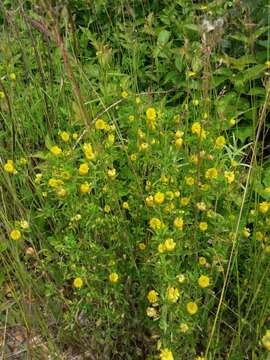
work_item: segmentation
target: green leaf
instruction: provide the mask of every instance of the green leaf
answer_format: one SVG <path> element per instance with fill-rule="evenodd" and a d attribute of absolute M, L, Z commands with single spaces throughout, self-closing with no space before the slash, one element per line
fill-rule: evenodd
<path fill-rule="evenodd" d="M 247 126 L 243 127 L 239 127 L 235 132 L 235 137 L 241 140 L 242 143 L 244 143 L 246 139 L 252 136 L 253 132 L 253 127 L 251 126 Z"/>
<path fill-rule="evenodd" d="M 163 30 L 159 33 L 157 41 L 158 45 L 163 46 L 165 46 L 168 41 L 169 41 L 170 35 L 171 33 L 170 32 L 166 30 Z"/>
<path fill-rule="evenodd" d="M 255 66 L 254 66 L 250 68 L 249 69 L 244 71 L 243 75 L 243 79 L 244 81 L 248 81 L 253 80 L 260 77 L 263 70 L 265 70 L 265 65 L 260 64 Z"/>
<path fill-rule="evenodd" d="M 52 148 L 53 144 L 49 136 L 49 135 L 48 133 L 45 137 L 45 145 L 48 150 L 50 150 Z"/>
<path fill-rule="evenodd" d="M 183 71 L 183 60 L 181 56 L 180 55 L 176 55 L 175 60 L 175 66 L 178 71 L 181 72 Z"/>

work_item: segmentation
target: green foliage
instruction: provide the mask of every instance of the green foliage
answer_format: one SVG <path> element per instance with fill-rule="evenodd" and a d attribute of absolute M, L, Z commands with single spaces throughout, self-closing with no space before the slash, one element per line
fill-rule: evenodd
<path fill-rule="evenodd" d="M 90 352 L 97 359 L 262 359 L 267 357 L 269 320 L 269 221 L 270 202 L 269 159 L 269 7 L 266 1 L 216 0 L 206 2 L 185 0 L 155 1 L 78 0 L 62 2 L 4 1 L 1 5 L 0 67 L 1 217 L 2 229 L 0 246 L 1 286 L 1 323 L 6 321 L 4 311 L 14 304 L 8 320 L 12 327 L 20 318 L 29 333 L 32 328 L 44 338 L 53 358 L 62 358 L 61 353 L 69 346 Z M 196 303 L 199 309 L 192 314 L 190 301 Z"/>

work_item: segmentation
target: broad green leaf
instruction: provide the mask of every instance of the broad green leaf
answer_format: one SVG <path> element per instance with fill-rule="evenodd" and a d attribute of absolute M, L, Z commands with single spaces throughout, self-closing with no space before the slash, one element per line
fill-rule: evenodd
<path fill-rule="evenodd" d="M 166 30 L 162 30 L 159 34 L 157 39 L 158 45 L 163 46 L 165 46 L 168 41 L 169 41 L 170 35 L 171 33 L 170 32 Z"/>

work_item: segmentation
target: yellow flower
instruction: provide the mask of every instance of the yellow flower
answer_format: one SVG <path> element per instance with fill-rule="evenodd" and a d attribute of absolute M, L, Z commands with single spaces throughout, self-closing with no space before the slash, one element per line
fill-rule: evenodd
<path fill-rule="evenodd" d="M 187 197 L 182 197 L 180 201 L 181 205 L 183 206 L 187 206 L 189 203 L 190 199 Z"/>
<path fill-rule="evenodd" d="M 192 103 L 194 106 L 198 106 L 199 104 L 199 100 L 198 99 L 194 99 L 193 101 L 192 99 Z"/>
<path fill-rule="evenodd" d="M 153 318 L 157 316 L 157 312 L 155 308 L 151 307 L 149 307 L 146 309 L 146 313 L 148 317 Z"/>
<path fill-rule="evenodd" d="M 158 300 L 158 294 L 155 290 L 151 290 L 151 292 L 150 290 L 147 296 L 148 301 L 151 303 L 156 303 Z"/>
<path fill-rule="evenodd" d="M 246 238 L 248 238 L 250 235 L 250 229 L 246 227 L 242 230 L 242 235 Z"/>
<path fill-rule="evenodd" d="M 95 123 L 95 128 L 98 130 L 105 130 L 106 128 L 107 123 L 103 120 L 101 119 L 97 119 Z"/>
<path fill-rule="evenodd" d="M 130 159 L 130 160 L 134 162 L 135 161 L 137 160 L 137 155 L 135 154 L 131 154 Z"/>
<path fill-rule="evenodd" d="M 74 279 L 73 284 L 74 288 L 80 289 L 83 285 L 83 280 L 79 277 L 78 277 Z"/>
<path fill-rule="evenodd" d="M 202 256 L 200 257 L 199 258 L 199 264 L 203 266 L 206 264 L 206 258 Z"/>
<path fill-rule="evenodd" d="M 108 213 L 111 212 L 111 207 L 110 206 L 106 204 L 104 207 L 104 212 Z"/>
<path fill-rule="evenodd" d="M 128 93 L 127 91 L 122 91 L 121 95 L 123 98 L 127 98 L 129 94 Z"/>
<path fill-rule="evenodd" d="M 154 229 L 152 230 L 157 230 L 161 229 L 162 225 L 162 222 L 157 218 L 151 218 L 149 222 L 150 228 Z"/>
<path fill-rule="evenodd" d="M 173 116 L 173 119 L 176 124 L 179 124 L 181 120 L 181 118 L 180 114 L 177 114 Z"/>
<path fill-rule="evenodd" d="M 149 207 L 153 207 L 154 205 L 154 200 L 153 196 L 149 196 L 147 197 L 146 197 L 145 201 L 147 206 Z"/>
<path fill-rule="evenodd" d="M 176 218 L 175 217 L 173 224 L 175 228 L 181 231 L 183 230 L 184 222 L 182 218 L 180 217 Z"/>
<path fill-rule="evenodd" d="M 65 142 L 68 142 L 70 137 L 69 133 L 65 131 L 61 131 L 59 135 L 60 135 L 61 139 Z"/>
<path fill-rule="evenodd" d="M 114 168 L 110 169 L 107 171 L 107 173 L 108 177 L 112 180 L 114 180 L 116 177 L 116 169 Z"/>
<path fill-rule="evenodd" d="M 197 356 L 196 359 L 197 360 L 205 360 L 205 357 L 201 356 Z"/>
<path fill-rule="evenodd" d="M 185 177 L 185 181 L 187 185 L 191 186 L 195 184 L 194 183 L 195 181 L 193 177 L 189 176 L 190 177 Z"/>
<path fill-rule="evenodd" d="M 173 353 L 167 348 L 163 349 L 162 349 L 160 353 L 160 360 L 174 360 Z"/>
<path fill-rule="evenodd" d="M 210 280 L 208 276 L 202 275 L 201 275 L 198 280 L 198 283 L 201 288 L 205 288 L 209 286 L 210 282 Z"/>
<path fill-rule="evenodd" d="M 256 240 L 258 241 L 262 241 L 264 237 L 262 233 L 263 232 L 256 232 L 255 237 Z"/>
<path fill-rule="evenodd" d="M 208 179 L 216 179 L 218 177 L 218 173 L 216 168 L 210 168 L 208 169 L 207 169 L 205 173 L 205 177 Z"/>
<path fill-rule="evenodd" d="M 136 104 L 140 104 L 141 103 L 141 99 L 138 97 L 136 97 L 135 100 Z"/>
<path fill-rule="evenodd" d="M 11 174 L 15 174 L 17 172 L 14 165 L 13 160 L 7 160 L 7 161 L 4 165 L 4 170 L 9 173 Z"/>
<path fill-rule="evenodd" d="M 206 211 L 206 204 L 203 202 L 198 202 L 196 205 L 197 209 L 201 211 Z"/>
<path fill-rule="evenodd" d="M 164 253 L 166 249 L 165 245 L 166 244 L 162 243 L 158 245 L 158 252 L 160 253 Z"/>
<path fill-rule="evenodd" d="M 183 139 L 182 138 L 178 138 L 175 140 L 175 144 L 176 148 L 181 148 L 183 144 Z"/>
<path fill-rule="evenodd" d="M 13 229 L 10 233 L 10 238 L 13 240 L 19 240 L 21 237 L 21 232 L 19 230 L 15 229 Z"/>
<path fill-rule="evenodd" d="M 262 201 L 259 205 L 259 212 L 261 212 L 263 214 L 267 213 L 269 209 L 270 205 L 269 202 L 265 201 L 263 203 Z"/>
<path fill-rule="evenodd" d="M 90 192 L 90 185 L 86 182 L 80 185 L 80 191 L 82 194 L 86 194 Z"/>
<path fill-rule="evenodd" d="M 146 112 L 146 118 L 149 120 L 155 120 L 156 118 L 156 114 L 157 116 L 155 108 L 151 107 L 147 109 Z"/>
<path fill-rule="evenodd" d="M 199 156 L 195 154 L 191 155 L 190 159 L 193 164 L 197 165 L 199 161 Z"/>
<path fill-rule="evenodd" d="M 180 284 L 181 282 L 181 284 L 185 282 L 186 278 L 184 274 L 180 274 L 176 276 L 177 279 Z"/>
<path fill-rule="evenodd" d="M 186 74 L 188 78 L 192 78 L 196 76 L 196 72 L 192 71 L 188 71 Z"/>
<path fill-rule="evenodd" d="M 162 204 L 164 202 L 165 196 L 163 193 L 159 192 L 157 192 L 154 196 L 154 202 L 158 205 Z"/>
<path fill-rule="evenodd" d="M 80 165 L 79 168 L 79 174 L 82 176 L 87 175 L 89 171 L 89 167 L 87 163 L 84 163 Z"/>
<path fill-rule="evenodd" d="M 261 342 L 262 340 L 262 344 L 265 349 L 269 351 L 270 351 L 270 330 L 266 330 L 266 332 L 264 336 L 263 335 Z"/>
<path fill-rule="evenodd" d="M 77 140 L 78 136 L 78 134 L 77 133 L 73 133 L 72 136 L 73 140 Z"/>
<path fill-rule="evenodd" d="M 228 183 L 230 184 L 234 181 L 235 177 L 235 176 L 234 172 L 230 171 L 226 171 L 225 170 L 224 175 Z"/>
<path fill-rule="evenodd" d="M 177 198 L 181 197 L 180 196 L 180 191 L 175 191 L 174 193 L 174 197 Z"/>
<path fill-rule="evenodd" d="M 198 307 L 196 303 L 194 302 L 188 302 L 186 308 L 189 314 L 192 315 L 196 314 L 198 310 Z"/>
<path fill-rule="evenodd" d="M 171 238 L 169 238 L 165 240 L 164 245 L 166 250 L 169 251 L 173 251 L 175 249 L 176 245 L 175 241 Z"/>
<path fill-rule="evenodd" d="M 215 143 L 215 147 L 218 148 L 222 148 L 225 144 L 226 142 L 224 136 L 220 136 L 216 138 Z"/>
<path fill-rule="evenodd" d="M 22 165 L 26 165 L 27 163 L 27 159 L 25 158 L 20 158 L 19 163 Z"/>
<path fill-rule="evenodd" d="M 9 76 L 10 80 L 15 81 L 16 81 L 16 74 L 15 73 L 11 73 Z"/>
<path fill-rule="evenodd" d="M 48 185 L 51 187 L 57 187 L 63 184 L 63 181 L 59 179 L 51 178 L 50 180 L 49 178 Z"/>
<path fill-rule="evenodd" d="M 124 209 L 129 210 L 129 206 L 128 202 L 123 202 L 122 207 Z"/>
<path fill-rule="evenodd" d="M 200 222 L 199 225 L 199 229 L 203 232 L 207 230 L 208 226 L 209 225 L 205 222 Z"/>
<path fill-rule="evenodd" d="M 128 118 L 129 121 L 132 122 L 133 122 L 135 118 L 134 115 L 129 115 Z"/>
<path fill-rule="evenodd" d="M 28 229 L 29 227 L 29 222 L 28 222 L 25 220 L 21 220 L 20 223 L 21 228 L 24 229 Z"/>
<path fill-rule="evenodd" d="M 5 97 L 5 93 L 2 91 L 0 91 L 0 98 L 4 98 Z"/>
<path fill-rule="evenodd" d="M 61 154 L 62 153 L 62 149 L 57 146 L 52 146 L 54 147 L 51 147 L 50 151 L 53 155 L 57 156 Z"/>
<path fill-rule="evenodd" d="M 119 275 L 115 272 L 113 272 L 109 274 L 109 278 L 110 282 L 116 283 L 116 281 L 117 283 L 119 279 Z"/>
<path fill-rule="evenodd" d="M 167 290 L 167 295 L 168 301 L 172 303 L 176 303 L 180 296 L 180 292 L 179 292 L 178 288 L 170 287 Z"/>
<path fill-rule="evenodd" d="M 180 332 L 185 333 L 187 332 L 189 328 L 187 324 L 185 323 L 181 323 L 180 326 Z"/>
<path fill-rule="evenodd" d="M 265 66 L 268 68 L 270 68 L 270 60 L 268 60 L 265 62 Z"/>
<path fill-rule="evenodd" d="M 145 243 L 139 243 L 138 245 L 139 249 L 143 251 L 144 249 L 145 251 L 146 247 Z"/>
<path fill-rule="evenodd" d="M 57 195 L 60 197 L 65 197 L 67 193 L 66 189 L 65 189 L 62 187 L 57 190 Z"/>
<path fill-rule="evenodd" d="M 85 143 L 83 146 L 83 151 L 85 156 L 87 160 L 93 160 L 95 159 L 95 155 L 93 151 L 92 145 L 89 143 Z"/>
<path fill-rule="evenodd" d="M 202 139 L 205 139 L 206 138 L 206 134 L 205 130 L 204 130 L 199 122 L 194 122 L 192 125 L 191 130 L 193 134 L 195 134 Z"/>

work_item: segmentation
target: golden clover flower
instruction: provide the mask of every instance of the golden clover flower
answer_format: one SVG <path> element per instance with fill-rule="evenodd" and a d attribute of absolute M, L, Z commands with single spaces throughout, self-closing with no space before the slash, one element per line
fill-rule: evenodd
<path fill-rule="evenodd" d="M 152 230 L 157 230 L 161 229 L 163 224 L 162 223 L 158 218 L 152 218 L 149 220 L 149 224 L 150 228 L 154 229 Z"/>
<path fill-rule="evenodd" d="M 73 284 L 74 288 L 79 289 L 83 286 L 83 282 L 82 278 L 78 277 L 74 279 Z"/>
<path fill-rule="evenodd" d="M 200 258 L 199 256 L 199 264 L 203 266 L 206 265 L 206 261 L 207 262 L 205 257 L 201 256 Z"/>
<path fill-rule="evenodd" d="M 149 207 L 153 207 L 154 205 L 154 200 L 153 196 L 149 195 L 151 196 L 146 197 L 145 201 L 147 206 Z"/>
<path fill-rule="evenodd" d="M 65 197 L 67 193 L 67 190 L 65 188 L 61 187 L 56 191 L 58 192 L 56 192 L 59 197 Z"/>
<path fill-rule="evenodd" d="M 210 168 L 208 169 L 207 169 L 205 173 L 205 177 L 208 179 L 216 179 L 218 176 L 218 172 L 216 168 Z"/>
<path fill-rule="evenodd" d="M 176 303 L 178 300 L 180 296 L 180 292 L 179 292 L 178 288 L 170 287 L 167 290 L 167 297 L 168 301 L 172 303 Z"/>
<path fill-rule="evenodd" d="M 205 232 L 207 230 L 208 226 L 209 225 L 205 222 L 200 222 L 199 225 L 199 229 L 203 232 Z"/>
<path fill-rule="evenodd" d="M 189 328 L 187 324 L 185 323 L 181 323 L 180 326 L 180 332 L 185 333 L 187 332 Z"/>
<path fill-rule="evenodd" d="M 107 203 L 104 207 L 104 212 L 107 213 L 111 212 L 111 208 Z"/>
<path fill-rule="evenodd" d="M 195 182 L 194 178 L 190 176 L 186 176 L 185 179 L 186 184 L 190 186 L 194 185 L 194 181 Z"/>
<path fill-rule="evenodd" d="M 209 277 L 205 275 L 201 275 L 198 280 L 198 283 L 201 288 L 205 288 L 209 286 L 210 282 L 210 281 Z"/>
<path fill-rule="evenodd" d="M 16 81 L 16 74 L 15 73 L 11 73 L 9 76 L 10 80 L 15 81 Z"/>
<path fill-rule="evenodd" d="M 13 160 L 7 160 L 7 161 L 4 165 L 4 170 L 9 173 L 12 174 L 16 174 L 17 172 L 15 168 Z"/>
<path fill-rule="evenodd" d="M 109 278 L 110 282 L 116 283 L 116 281 L 117 283 L 119 279 L 119 275 L 115 272 L 113 272 L 109 274 Z"/>
<path fill-rule="evenodd" d="M 133 115 L 129 115 L 128 118 L 129 121 L 132 122 L 135 120 L 135 116 Z"/>
<path fill-rule="evenodd" d="M 195 315 L 197 313 L 198 309 L 198 307 L 196 303 L 194 302 L 188 302 L 186 308 L 189 314 L 191 315 Z"/>
<path fill-rule="evenodd" d="M 83 194 L 88 194 L 90 191 L 90 187 L 89 183 L 86 182 L 80 185 L 80 192 Z"/>
<path fill-rule="evenodd" d="M 155 304 L 158 300 L 158 296 L 159 296 L 158 292 L 154 291 L 156 290 L 153 290 L 149 291 L 149 292 L 147 296 L 148 301 L 153 304 L 154 302 Z"/>
<path fill-rule="evenodd" d="M 128 93 L 127 91 L 122 91 L 121 95 L 123 98 L 127 98 L 129 94 Z"/>
<path fill-rule="evenodd" d="M 129 210 L 129 206 L 128 202 L 123 202 L 122 207 L 124 209 Z"/>
<path fill-rule="evenodd" d="M 250 229 L 246 227 L 244 227 L 244 229 L 242 231 L 242 235 L 246 238 L 248 238 L 250 235 Z"/>
<path fill-rule="evenodd" d="M 141 100 L 138 96 L 137 98 L 136 96 L 135 101 L 137 105 L 141 103 Z"/>
<path fill-rule="evenodd" d="M 183 144 L 183 139 L 182 138 L 178 138 L 175 140 L 175 144 L 176 148 L 181 148 Z"/>
<path fill-rule="evenodd" d="M 146 249 L 146 244 L 144 243 L 139 243 L 138 245 L 139 249 L 143 251 L 144 250 Z"/>
<path fill-rule="evenodd" d="M 225 144 L 226 142 L 224 136 L 220 136 L 216 138 L 215 143 L 215 147 L 218 148 L 222 148 Z"/>
<path fill-rule="evenodd" d="M 59 135 L 60 135 L 61 139 L 65 142 L 68 142 L 70 137 L 69 133 L 65 131 L 61 131 Z"/>
<path fill-rule="evenodd" d="M 165 245 L 166 244 L 162 243 L 158 245 L 158 252 L 160 253 L 164 253 L 166 249 Z"/>
<path fill-rule="evenodd" d="M 55 156 L 57 156 L 61 154 L 62 153 L 62 149 L 59 147 L 55 145 L 56 146 L 52 146 L 50 149 L 50 152 Z"/>
<path fill-rule="evenodd" d="M 5 93 L 2 91 L 0 91 L 0 98 L 4 98 L 5 97 Z"/>
<path fill-rule="evenodd" d="M 230 171 L 226 171 L 225 170 L 224 175 L 228 183 L 230 184 L 234 181 L 235 177 L 235 176 L 234 172 Z"/>
<path fill-rule="evenodd" d="M 92 145 L 89 143 L 85 143 L 83 146 L 83 151 L 85 156 L 87 160 L 93 160 L 95 159 L 95 155 L 93 151 Z"/>
<path fill-rule="evenodd" d="M 173 251 L 175 249 L 176 245 L 175 241 L 171 238 L 169 238 L 165 240 L 164 245 L 166 250 L 169 251 Z"/>
<path fill-rule="evenodd" d="M 15 229 L 13 229 L 10 233 L 10 238 L 13 240 L 19 240 L 21 237 L 21 232 L 19 230 Z"/>
<path fill-rule="evenodd" d="M 189 203 L 190 199 L 187 197 L 182 197 L 180 201 L 181 205 L 183 206 L 187 206 Z"/>
<path fill-rule="evenodd" d="M 104 120 L 100 119 L 97 119 L 95 123 L 95 128 L 98 130 L 106 130 L 106 126 L 107 124 Z"/>
<path fill-rule="evenodd" d="M 154 200 L 155 204 L 159 205 L 163 203 L 165 199 L 165 195 L 161 192 L 157 192 L 154 196 Z"/>
<path fill-rule="evenodd" d="M 157 316 L 157 312 L 155 308 L 151 307 L 149 307 L 146 309 L 146 313 L 148 317 L 153 318 Z"/>
<path fill-rule="evenodd" d="M 269 202 L 265 201 L 263 203 L 262 201 L 259 205 L 259 212 L 263 214 L 267 213 L 269 209 L 270 205 Z"/>
<path fill-rule="evenodd" d="M 131 154 L 130 156 L 130 160 L 134 162 L 135 161 L 137 160 L 137 155 L 135 154 Z"/>
<path fill-rule="evenodd" d="M 183 230 L 184 222 L 182 218 L 181 217 L 177 217 L 176 219 L 175 217 L 173 224 L 175 228 L 182 231 Z"/>
<path fill-rule="evenodd" d="M 266 330 L 266 332 L 264 336 L 263 336 L 261 341 L 263 346 L 266 350 L 270 351 L 270 330 Z"/>
<path fill-rule="evenodd" d="M 110 169 L 107 171 L 107 173 L 108 177 L 112 180 L 114 180 L 116 177 L 116 169 L 114 168 Z"/>
<path fill-rule="evenodd" d="M 146 112 L 146 118 L 149 120 L 155 120 L 157 115 L 156 112 L 155 108 L 151 107 L 147 109 Z"/>
<path fill-rule="evenodd" d="M 159 356 L 160 356 L 160 360 L 174 360 L 173 354 L 172 351 L 167 348 L 163 349 L 162 349 Z"/>
<path fill-rule="evenodd" d="M 79 168 L 79 174 L 82 176 L 87 175 L 89 171 L 89 165 L 86 163 L 84 163 L 80 165 Z"/>
<path fill-rule="evenodd" d="M 29 222 L 25 220 L 21 220 L 20 223 L 21 228 L 24 229 L 29 229 L 30 225 L 29 227 Z"/>

